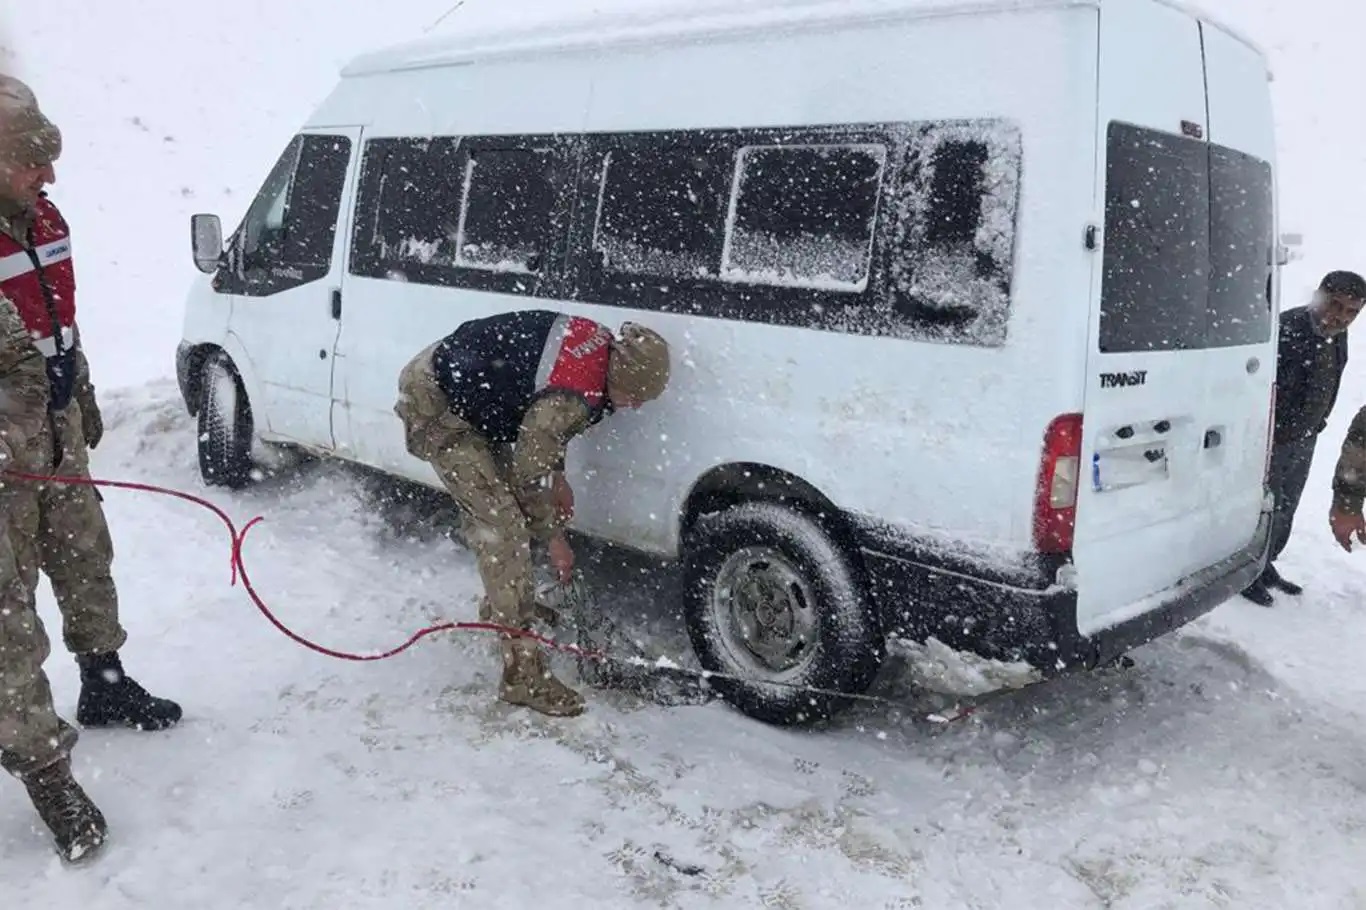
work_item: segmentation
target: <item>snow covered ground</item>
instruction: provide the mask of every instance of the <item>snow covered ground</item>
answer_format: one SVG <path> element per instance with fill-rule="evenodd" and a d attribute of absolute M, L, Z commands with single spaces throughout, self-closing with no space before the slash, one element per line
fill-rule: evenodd
<path fill-rule="evenodd" d="M 76 768 L 114 827 L 107 855 L 84 871 L 60 867 L 17 785 L 0 786 L 0 901 L 32 907 L 456 907 L 1097 908 L 1366 908 L 1366 648 L 1366 555 L 1337 551 L 1326 529 L 1329 471 L 1350 416 L 1366 399 L 1366 365 L 1356 360 L 1321 451 L 1283 568 L 1310 592 L 1269 611 L 1235 600 L 1181 634 L 1137 652 L 1138 666 L 1017 692 L 946 728 L 918 719 L 940 705 L 891 671 L 878 690 L 903 700 L 905 708 L 864 707 L 825 732 L 776 731 L 717 705 L 663 709 L 596 692 L 584 717 L 554 722 L 497 707 L 491 643 L 477 636 L 442 636 L 382 664 L 341 664 L 298 648 L 269 626 L 228 578 L 226 535 L 213 517 L 180 501 L 109 491 L 132 673 L 186 706 L 185 724 L 165 733 L 85 732 Z M 56 195 L 74 224 L 84 326 L 110 429 L 93 462 L 97 474 L 197 490 L 193 429 L 169 379 L 189 261 L 187 215 L 215 209 L 231 224 L 297 122 L 353 50 L 413 34 L 451 7 L 449 0 L 296 0 L 232 4 L 252 26 L 228 28 L 222 4 L 188 0 L 108 4 L 58 0 L 6 8 L 1 19 L 24 70 L 68 134 Z M 470 556 L 392 498 L 395 487 L 342 467 L 314 465 L 244 495 L 212 494 L 234 517 L 268 516 L 247 547 L 253 581 L 287 622 L 332 647 L 377 651 L 436 618 L 472 619 L 478 586 Z M 1292 304 L 1330 267 L 1365 268 L 1365 123 L 1358 111 L 1355 43 L 1366 14 L 1339 2 L 1225 1 L 1215 5 L 1274 51 L 1287 228 L 1304 230 L 1310 246 L 1285 283 Z M 592 577 L 661 649 L 683 655 L 669 572 L 608 554 Z M 49 666 L 61 711 L 74 714 L 77 674 L 58 644 Z M 532 2 L 473 0 L 442 27 L 480 16 L 528 14 Z M 55 630 L 57 616 L 44 586 L 43 615 Z M 624 4 L 573 0 L 586 9 Z"/>

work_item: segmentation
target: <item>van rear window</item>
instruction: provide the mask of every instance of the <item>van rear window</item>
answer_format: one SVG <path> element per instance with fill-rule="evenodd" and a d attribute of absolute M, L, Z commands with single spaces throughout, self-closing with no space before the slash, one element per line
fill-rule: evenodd
<path fill-rule="evenodd" d="M 1273 234 L 1270 167 L 1263 161 L 1202 141 L 1114 122 L 1108 129 L 1106 215 L 1099 341 L 1101 352 L 1194 350 L 1268 341 L 1271 333 L 1270 283 Z"/>
<path fill-rule="evenodd" d="M 1231 346 L 1267 341 L 1272 331 L 1271 294 L 1272 258 L 1275 246 L 1271 165 L 1249 155 L 1213 145 L 1210 150 L 1211 217 L 1211 278 L 1207 343 L 1212 347 Z"/>

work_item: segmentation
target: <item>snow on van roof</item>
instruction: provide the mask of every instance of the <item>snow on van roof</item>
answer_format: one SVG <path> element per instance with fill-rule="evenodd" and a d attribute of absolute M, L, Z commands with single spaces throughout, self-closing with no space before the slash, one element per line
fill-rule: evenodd
<path fill-rule="evenodd" d="M 1154 0 L 1152 1 L 1178 10 L 1211 26 L 1216 27 L 1252 49 L 1269 62 L 1269 55 L 1263 46 L 1248 35 L 1214 14 L 1203 4 L 1203 0 Z"/>
<path fill-rule="evenodd" d="M 1103 0 L 690 0 L 557 0 L 550 16 L 509 0 L 485 0 L 485 6 L 462 6 L 451 13 L 444 33 L 363 54 L 351 61 L 341 72 L 346 76 L 465 63 L 487 58 L 702 39 L 761 30 L 923 17 L 1067 7 L 1098 7 Z"/>

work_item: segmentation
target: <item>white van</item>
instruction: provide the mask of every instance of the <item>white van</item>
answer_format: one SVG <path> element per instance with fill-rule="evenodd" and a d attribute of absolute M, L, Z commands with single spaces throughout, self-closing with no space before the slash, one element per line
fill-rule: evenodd
<path fill-rule="evenodd" d="M 394 408 L 401 365 L 464 320 L 516 309 L 551 308 L 616 325 L 632 319 L 662 332 L 675 346 L 674 382 L 662 400 L 607 421 L 571 446 L 568 471 L 577 493 L 576 531 L 684 563 L 686 619 L 702 665 L 753 681 L 723 686 L 727 700 L 770 723 L 809 722 L 849 702 L 790 685 L 859 693 L 875 678 L 889 636 L 941 643 L 1052 674 L 1097 666 L 1216 607 L 1249 583 L 1263 567 L 1271 503 L 1265 488 L 1279 299 L 1275 147 L 1267 61 L 1253 45 L 1217 24 L 1164 0 L 859 0 L 688 20 L 433 39 L 357 58 L 286 149 L 225 246 L 216 217 L 195 216 L 192 243 L 205 279 L 190 293 L 177 372 L 187 408 L 200 419 L 201 467 L 209 483 L 247 483 L 256 443 L 286 443 L 438 487 L 434 471 L 409 456 Z"/>

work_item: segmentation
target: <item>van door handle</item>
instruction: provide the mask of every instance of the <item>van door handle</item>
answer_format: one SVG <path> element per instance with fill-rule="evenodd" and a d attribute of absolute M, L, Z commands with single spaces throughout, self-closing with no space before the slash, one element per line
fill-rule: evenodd
<path fill-rule="evenodd" d="M 340 320 L 342 313 L 342 294 L 341 289 L 337 288 L 332 290 L 331 295 L 331 315 L 334 320 Z"/>
<path fill-rule="evenodd" d="M 1222 435 L 1218 428 L 1212 428 L 1206 431 L 1204 438 L 1204 448 L 1209 449 L 1216 448 L 1222 444 Z"/>

